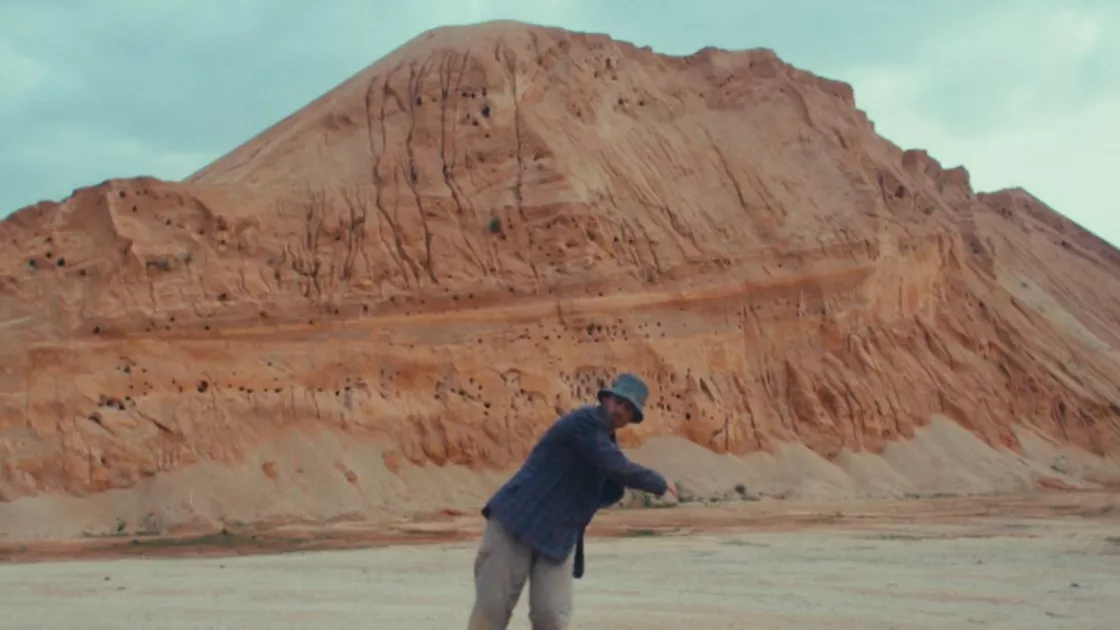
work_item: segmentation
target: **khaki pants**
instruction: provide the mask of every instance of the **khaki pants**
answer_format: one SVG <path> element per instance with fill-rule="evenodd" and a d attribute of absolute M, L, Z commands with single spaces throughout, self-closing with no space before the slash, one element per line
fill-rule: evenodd
<path fill-rule="evenodd" d="M 525 583 L 529 580 L 529 616 L 533 630 L 564 630 L 568 627 L 573 607 L 573 553 L 559 563 L 537 555 L 532 549 L 521 543 L 505 530 L 494 518 L 488 521 L 474 562 L 475 602 L 470 618 L 468 630 L 506 630 Z"/>

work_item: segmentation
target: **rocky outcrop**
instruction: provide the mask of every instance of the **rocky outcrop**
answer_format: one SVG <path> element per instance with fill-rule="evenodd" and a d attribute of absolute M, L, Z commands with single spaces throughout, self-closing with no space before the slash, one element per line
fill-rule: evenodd
<path fill-rule="evenodd" d="M 285 493 L 313 466 L 327 482 L 361 490 L 363 478 L 340 461 L 260 460 L 261 446 L 291 432 L 328 432 L 349 441 L 380 445 L 385 471 L 430 465 L 499 470 L 516 464 L 555 414 L 586 399 L 618 368 L 640 372 L 654 385 L 649 421 L 622 437 L 631 446 L 658 436 L 680 436 L 718 453 L 742 455 L 797 441 L 826 459 L 908 439 L 936 413 L 950 418 L 993 445 L 1017 449 L 1016 426 L 1099 455 L 1120 452 L 1120 258 L 1114 249 L 1020 190 L 977 195 L 964 168 L 946 169 L 921 150 L 902 151 L 876 134 L 847 85 L 792 68 L 769 51 L 704 51 L 673 58 L 604 37 L 503 22 L 427 32 L 181 183 L 144 178 L 111 180 L 19 211 L 0 224 L 0 354 L 0 499 L 9 502 L 41 495 L 84 495 L 133 488 L 195 465 L 250 467 Z M 194 489 L 218 497 L 226 488 Z"/>

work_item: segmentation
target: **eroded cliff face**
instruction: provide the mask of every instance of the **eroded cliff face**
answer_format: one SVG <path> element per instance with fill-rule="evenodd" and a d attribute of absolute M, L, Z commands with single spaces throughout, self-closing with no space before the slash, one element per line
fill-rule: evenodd
<path fill-rule="evenodd" d="M 381 446 L 385 469 L 432 464 L 499 470 L 516 464 L 556 414 L 587 400 L 619 368 L 639 372 L 653 385 L 649 420 L 622 437 L 629 446 L 656 436 L 679 435 L 718 453 L 744 454 L 798 441 L 826 458 L 907 439 L 935 413 L 949 417 L 993 445 L 1017 448 L 1017 425 L 1100 455 L 1120 452 L 1120 254 L 1020 190 L 976 195 L 963 168 L 945 169 L 922 151 L 902 151 L 877 135 L 846 85 L 794 69 L 766 50 L 731 52 L 709 49 L 676 59 L 599 36 L 503 23 L 427 32 L 180 184 L 145 178 L 114 180 L 21 210 L 0 225 L 0 353 L 0 497 L 7 502 L 46 493 L 85 494 L 130 487 L 193 465 L 259 465 L 262 478 L 301 474 L 304 464 L 258 458 L 261 445 L 291 432 L 322 431 Z M 363 479 L 345 464 L 322 461 L 337 483 L 361 489 Z"/>

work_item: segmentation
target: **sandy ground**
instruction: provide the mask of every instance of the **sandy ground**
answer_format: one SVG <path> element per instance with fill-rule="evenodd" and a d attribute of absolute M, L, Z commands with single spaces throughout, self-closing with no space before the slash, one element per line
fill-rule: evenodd
<path fill-rule="evenodd" d="M 613 511 L 603 515 L 588 546 L 588 575 L 577 583 L 577 612 L 572 628 L 655 629 L 699 628 L 842 629 L 992 628 L 1115 629 L 1120 599 L 1120 495 L 1103 493 L 1054 493 L 1028 496 L 831 504 L 776 501 L 707 507 Z M 413 630 L 463 627 L 472 596 L 470 564 L 477 519 L 467 516 L 412 524 L 417 531 L 442 532 L 451 542 L 235 556 L 167 558 L 164 553 L 195 553 L 189 545 L 163 548 L 136 544 L 122 546 L 115 555 L 138 554 L 142 557 L 0 564 L 0 627 L 7 629 L 203 629 L 368 628 Z M 528 628 L 524 595 L 511 628 Z M 350 525 L 351 538 L 362 539 L 360 526 Z"/>

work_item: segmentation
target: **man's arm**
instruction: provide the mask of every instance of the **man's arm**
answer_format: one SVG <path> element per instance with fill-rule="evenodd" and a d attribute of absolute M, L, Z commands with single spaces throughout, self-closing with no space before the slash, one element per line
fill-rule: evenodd
<path fill-rule="evenodd" d="M 667 491 L 668 485 L 663 476 L 652 470 L 628 460 L 615 443 L 611 441 L 606 431 L 592 419 L 582 417 L 577 419 L 570 436 L 575 449 L 592 464 L 604 470 L 608 477 L 625 486 L 643 490 L 659 496 Z"/>
<path fill-rule="evenodd" d="M 612 506 L 620 501 L 625 496 L 624 487 L 619 483 L 611 479 L 607 479 L 604 483 L 603 487 L 600 492 L 599 507 L 604 508 Z"/>

